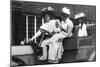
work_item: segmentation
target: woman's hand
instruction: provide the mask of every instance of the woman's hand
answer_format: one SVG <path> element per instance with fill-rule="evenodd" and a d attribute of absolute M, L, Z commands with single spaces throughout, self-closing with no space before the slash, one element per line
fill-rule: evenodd
<path fill-rule="evenodd" d="M 31 37 L 28 41 L 28 42 L 32 42 L 33 40 Z"/>

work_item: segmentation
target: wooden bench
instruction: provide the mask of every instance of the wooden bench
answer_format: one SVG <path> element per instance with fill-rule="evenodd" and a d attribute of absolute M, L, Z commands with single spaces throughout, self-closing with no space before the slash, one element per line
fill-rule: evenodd
<path fill-rule="evenodd" d="M 88 61 L 88 60 L 91 56 L 93 52 L 95 52 L 96 41 L 96 37 L 94 36 L 88 36 L 86 37 L 73 37 L 65 38 L 63 41 L 63 46 L 65 51 L 64 54 L 67 55 L 63 57 L 63 62 L 67 62 L 67 60 L 72 61 L 70 62 L 79 61 Z M 69 51 L 70 51 L 70 52 L 69 53 Z M 68 55 L 69 55 L 69 56 L 68 57 Z"/>

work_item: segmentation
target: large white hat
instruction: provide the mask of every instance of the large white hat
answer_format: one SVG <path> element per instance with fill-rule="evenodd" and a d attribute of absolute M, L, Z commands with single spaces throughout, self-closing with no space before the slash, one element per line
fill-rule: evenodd
<path fill-rule="evenodd" d="M 68 8 L 64 7 L 62 8 L 62 12 L 66 13 L 66 14 L 70 15 L 70 10 Z"/>
<path fill-rule="evenodd" d="M 74 19 L 77 19 L 85 16 L 86 15 L 82 12 L 83 13 L 79 13 L 75 15 Z"/>
<path fill-rule="evenodd" d="M 54 7 L 53 9 L 51 6 L 46 7 L 48 8 L 43 8 L 42 11 L 46 11 L 46 10 L 50 11 L 54 11 Z"/>

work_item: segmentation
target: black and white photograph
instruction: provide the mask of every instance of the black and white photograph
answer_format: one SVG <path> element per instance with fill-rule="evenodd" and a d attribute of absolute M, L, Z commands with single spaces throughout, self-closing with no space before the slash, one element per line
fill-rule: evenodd
<path fill-rule="evenodd" d="M 42 2 L 33 1 L 11 0 L 10 10 L 11 16 L 11 21 L 10 25 L 11 27 L 11 42 L 11 51 L 10 58 L 11 56 L 10 65 L 11 67 L 22 66 L 28 66 L 45 65 L 69 63 L 95 62 L 96 60 L 96 5 L 92 5 L 74 4 L 60 3 Z"/>

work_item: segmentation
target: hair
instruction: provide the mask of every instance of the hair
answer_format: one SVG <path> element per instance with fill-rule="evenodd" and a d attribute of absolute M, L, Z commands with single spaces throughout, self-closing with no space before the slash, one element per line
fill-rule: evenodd
<path fill-rule="evenodd" d="M 62 19 L 62 16 L 56 16 L 56 20 L 57 18 L 61 23 Z"/>
<path fill-rule="evenodd" d="M 85 23 L 86 25 L 87 21 L 86 23 L 87 19 L 84 17 L 82 17 L 75 20 L 79 23 L 81 23 L 77 21 L 81 19 L 82 21 L 81 25 L 82 24 Z"/>
<path fill-rule="evenodd" d="M 69 17 L 69 14 L 67 14 L 63 12 L 61 12 L 62 17 Z"/>
<path fill-rule="evenodd" d="M 45 17 L 45 15 L 49 15 L 50 17 L 50 19 L 55 19 L 56 18 L 55 11 L 42 11 L 41 16 L 41 17 Z"/>

